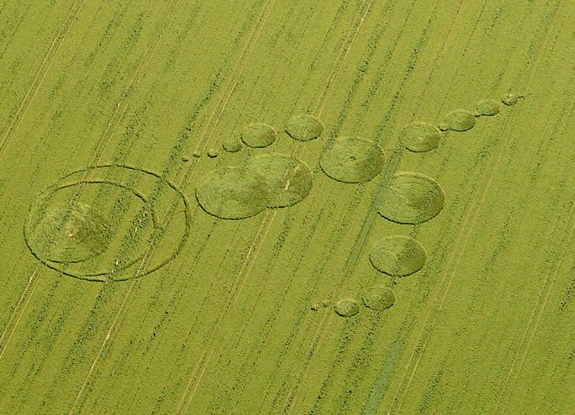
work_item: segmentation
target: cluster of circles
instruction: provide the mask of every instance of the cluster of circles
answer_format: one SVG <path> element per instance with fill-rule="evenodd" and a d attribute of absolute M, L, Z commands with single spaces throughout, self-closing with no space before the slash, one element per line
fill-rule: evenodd
<path fill-rule="evenodd" d="M 443 208 L 446 196 L 440 185 L 433 179 L 421 173 L 396 173 L 385 186 L 379 196 L 377 210 L 382 217 L 400 224 L 420 224 L 437 216 Z M 477 104 L 475 113 L 460 109 L 448 113 L 439 127 L 426 123 L 417 122 L 406 126 L 400 134 L 400 142 L 407 150 L 417 153 L 427 152 L 438 147 L 445 131 L 465 132 L 475 126 L 476 118 L 482 116 L 494 116 L 500 112 L 500 104 L 494 100 L 483 100 Z M 395 235 L 383 239 L 372 248 L 369 257 L 372 266 L 377 270 L 392 277 L 404 277 L 414 274 L 424 267 L 427 257 L 426 251 L 419 241 L 409 236 Z M 342 163 L 330 165 L 329 159 L 343 159 L 345 154 L 353 153 L 354 157 L 353 162 L 359 161 L 370 168 L 363 168 L 364 176 L 368 180 L 376 176 L 382 168 L 384 160 L 377 152 L 361 141 L 357 140 L 334 145 L 335 150 L 333 157 L 328 151 L 327 158 L 323 158 L 322 169 L 331 177 L 335 178 L 344 170 L 349 178 L 359 179 L 358 170 L 354 172 L 356 176 L 342 167 Z M 394 304 L 395 296 L 389 287 L 378 286 L 367 288 L 362 296 L 365 307 L 382 310 L 390 307 Z M 339 301 L 333 310 L 342 317 L 349 317 L 359 313 L 359 301 L 347 298 Z M 515 104 L 522 96 L 515 94 L 507 94 L 500 100 L 507 106 Z M 350 147 L 354 147 L 354 151 L 348 151 Z"/>
<path fill-rule="evenodd" d="M 203 177 L 196 186 L 196 198 L 200 206 L 209 214 L 218 218 L 234 220 L 247 218 L 255 215 L 268 208 L 282 208 L 291 206 L 303 200 L 310 192 L 313 185 L 313 177 L 311 169 L 302 161 L 292 156 L 273 154 L 265 154 L 249 160 L 240 165 L 220 167 Z M 263 148 L 269 146 L 277 140 L 277 132 L 269 125 L 260 123 L 248 126 L 241 134 L 241 140 L 230 140 L 223 143 L 224 150 L 234 153 L 241 150 L 244 144 L 252 148 Z M 309 115 L 303 115 L 290 120 L 286 127 L 287 134 L 294 139 L 301 141 L 308 141 L 318 138 L 323 130 L 322 122 Z"/>

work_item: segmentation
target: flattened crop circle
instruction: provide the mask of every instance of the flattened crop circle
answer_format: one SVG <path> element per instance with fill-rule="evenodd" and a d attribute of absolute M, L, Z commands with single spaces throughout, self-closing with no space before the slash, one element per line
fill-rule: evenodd
<path fill-rule="evenodd" d="M 408 150 L 414 152 L 426 152 L 431 150 L 437 148 L 441 139 L 441 134 L 440 130 L 431 124 L 423 123 L 414 123 L 407 126 L 401 133 L 401 141 Z"/>
<path fill-rule="evenodd" d="M 389 183 L 379 196 L 380 199 L 378 209 L 379 213 L 387 219 L 397 223 L 408 224 L 422 223 L 435 217 L 443 208 L 445 200 L 445 195 L 443 190 L 439 184 L 431 178 L 422 174 L 416 173 L 399 173 L 392 177 Z"/>
<path fill-rule="evenodd" d="M 155 271 L 164 266 L 175 258 L 189 237 L 191 222 L 191 212 L 189 203 L 181 191 L 158 174 L 130 166 L 101 165 L 70 173 L 42 192 L 32 206 L 24 227 L 24 238 L 32 254 L 46 266 L 63 274 L 80 279 L 94 281 L 119 281 L 141 277 Z M 159 207 L 159 195 L 167 189 L 171 192 L 177 204 L 181 203 L 184 216 L 181 234 L 171 255 L 147 262 L 146 256 L 153 246 L 149 245 L 153 241 L 158 245 L 162 244 L 163 228 L 153 207 Z M 136 189 L 138 180 L 157 190 L 157 194 Z M 139 263 L 138 269 L 128 277 L 123 274 Z M 133 253 L 142 243 L 148 248 L 139 253 Z M 124 182 L 116 178 L 130 174 L 131 180 Z M 140 205 L 138 213 L 134 215 L 134 201 Z M 121 206 L 127 207 L 128 211 L 122 211 Z M 127 218 L 133 214 L 132 222 Z M 88 179 L 89 175 L 98 177 Z M 54 236 L 49 236 L 50 230 Z M 107 214 L 101 210 L 108 210 Z"/>
<path fill-rule="evenodd" d="M 348 183 L 363 183 L 372 179 L 382 171 L 385 163 L 385 155 L 381 148 L 375 143 L 367 139 L 352 137 L 342 137 L 335 140 L 331 147 L 326 150 L 320 161 L 320 167 L 327 176 L 337 181 Z"/>
<path fill-rule="evenodd" d="M 310 192 L 313 185 L 313 178 L 312 173 L 308 166 L 300 160 L 292 157 L 280 155 L 264 155 L 251 160 L 248 167 L 253 170 L 264 178 L 267 183 L 270 198 L 266 207 L 273 208 L 279 208 L 291 206 L 306 198 Z"/>
<path fill-rule="evenodd" d="M 343 299 L 336 304 L 334 309 L 337 314 L 342 317 L 351 317 L 355 315 L 359 312 L 359 305 L 356 300 L 350 299 Z"/>
<path fill-rule="evenodd" d="M 234 166 L 216 169 L 204 177 L 198 184 L 196 188 L 196 197 L 199 204 L 208 214 L 223 219 L 230 219 L 234 220 L 247 218 L 255 215 L 265 210 L 270 200 L 268 184 L 264 178 L 252 169 Z"/>
<path fill-rule="evenodd" d="M 379 271 L 388 275 L 401 277 L 410 275 L 420 270 L 424 266 L 427 256 L 423 246 L 416 240 L 410 237 L 402 236 L 391 236 L 378 243 L 372 250 L 370 254 L 370 260 L 373 266 Z"/>
<path fill-rule="evenodd" d="M 266 124 L 259 123 L 257 124 L 253 124 L 247 127 L 243 132 L 241 136 L 243 143 L 250 147 L 255 148 L 262 148 L 270 146 L 276 139 L 277 135 L 276 131 L 270 126 Z"/>
<path fill-rule="evenodd" d="M 365 289 L 362 295 L 362 299 L 365 306 L 372 309 L 377 310 L 384 310 L 389 308 L 393 306 L 395 302 L 395 296 L 392 290 L 388 288 L 381 286 L 372 286 Z"/>
<path fill-rule="evenodd" d="M 308 114 L 304 114 L 290 120 L 286 126 L 286 131 L 289 136 L 296 140 L 303 141 L 309 141 L 318 138 L 322 133 L 324 127 L 320 120 Z"/>
<path fill-rule="evenodd" d="M 458 132 L 462 132 L 467 131 L 474 127 L 476 122 L 476 115 L 468 111 L 461 109 L 457 109 L 447 114 L 444 121 L 448 129 Z"/>

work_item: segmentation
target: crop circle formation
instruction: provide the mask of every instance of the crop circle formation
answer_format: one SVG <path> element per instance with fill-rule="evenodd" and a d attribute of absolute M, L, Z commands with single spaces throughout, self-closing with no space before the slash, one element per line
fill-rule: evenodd
<path fill-rule="evenodd" d="M 426 152 L 437 148 L 442 136 L 440 130 L 436 127 L 430 124 L 424 123 L 414 123 L 409 125 L 401 132 L 400 139 L 402 143 L 409 151 L 416 152 Z"/>
<path fill-rule="evenodd" d="M 196 188 L 196 197 L 199 204 L 207 213 L 222 219 L 243 219 L 256 215 L 265 209 L 270 199 L 267 183 L 263 177 L 253 170 L 243 166 L 235 166 L 216 169 L 201 179 Z"/>
<path fill-rule="evenodd" d="M 476 122 L 476 115 L 466 110 L 459 109 L 451 112 L 446 115 L 444 122 L 448 129 L 458 132 L 462 132 L 467 131 L 474 127 Z"/>
<path fill-rule="evenodd" d="M 249 168 L 263 178 L 267 186 L 269 198 L 267 203 L 267 207 L 272 208 L 279 208 L 292 206 L 307 197 L 311 190 L 313 183 L 312 173 L 309 167 L 301 161 L 292 157 L 280 155 L 264 155 L 253 159 L 248 164 Z"/>
<path fill-rule="evenodd" d="M 43 191 L 32 205 L 24 227 L 24 237 L 27 245 L 33 255 L 46 266 L 65 275 L 85 280 L 98 281 L 120 281 L 144 276 L 164 266 L 176 257 L 189 236 L 191 220 L 189 203 L 181 191 L 156 173 L 128 166 L 103 165 L 89 168 L 71 173 Z M 158 212 L 169 212 L 177 209 L 179 213 L 167 218 L 166 223 L 160 223 Z M 150 259 L 147 253 L 153 249 L 155 253 Z"/>
<path fill-rule="evenodd" d="M 286 129 L 286 133 L 295 140 L 302 141 L 309 141 L 318 138 L 322 134 L 324 126 L 319 119 L 307 114 L 305 114 L 294 118 L 287 122 Z"/>
<path fill-rule="evenodd" d="M 443 189 L 434 179 L 419 173 L 398 173 L 392 177 L 387 185 L 382 191 L 379 196 L 378 212 L 387 219 L 394 222 L 405 224 L 415 224 L 424 222 L 431 219 L 440 213 L 443 208 L 445 200 L 445 195 Z"/>
<path fill-rule="evenodd" d="M 393 276 L 401 277 L 410 275 L 422 269 L 426 261 L 426 253 L 422 245 L 416 240 L 410 237 L 404 236 L 392 236 L 383 240 L 374 246 L 370 254 L 370 260 L 373 266 L 379 271 L 388 275 Z"/>
<path fill-rule="evenodd" d="M 362 298 L 363 303 L 366 307 L 375 310 L 384 310 L 389 308 L 393 306 L 395 302 L 395 296 L 392 290 L 388 288 L 381 286 L 370 286 L 363 291 Z"/>
<path fill-rule="evenodd" d="M 343 137 L 335 140 L 331 145 L 324 153 L 320 161 L 320 167 L 327 176 L 335 180 L 346 183 L 363 183 L 372 179 L 382 171 L 385 163 L 385 156 L 383 150 L 374 142 L 366 139 L 353 137 Z"/>
<path fill-rule="evenodd" d="M 334 310 L 336 313 L 342 317 L 350 317 L 356 315 L 359 311 L 359 305 L 356 300 L 350 299 L 342 299 L 335 305 Z"/>
<path fill-rule="evenodd" d="M 277 139 L 277 134 L 275 130 L 270 126 L 262 123 L 254 124 L 247 127 L 243 132 L 241 136 L 241 139 L 245 145 L 254 148 L 262 148 L 267 147 L 273 143 Z"/>

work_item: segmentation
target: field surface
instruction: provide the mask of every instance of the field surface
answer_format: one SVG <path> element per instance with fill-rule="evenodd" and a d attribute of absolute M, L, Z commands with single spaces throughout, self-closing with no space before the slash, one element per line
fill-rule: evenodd
<path fill-rule="evenodd" d="M 444 0 L 261 0 L 215 1 L 171 0 L 3 0 L 0 11 L 0 414 L 212 414 L 216 415 L 573 414 L 575 390 L 575 150 L 575 3 L 566 1 Z"/>

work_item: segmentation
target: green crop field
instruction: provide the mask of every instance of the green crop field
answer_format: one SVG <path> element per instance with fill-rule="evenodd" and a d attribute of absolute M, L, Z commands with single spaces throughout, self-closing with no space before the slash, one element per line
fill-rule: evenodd
<path fill-rule="evenodd" d="M 213 0 L 3 0 L 0 8 L 0 415 L 56 414 L 325 415 L 575 414 L 575 83 L 575 3 L 567 1 L 445 0 Z"/>

